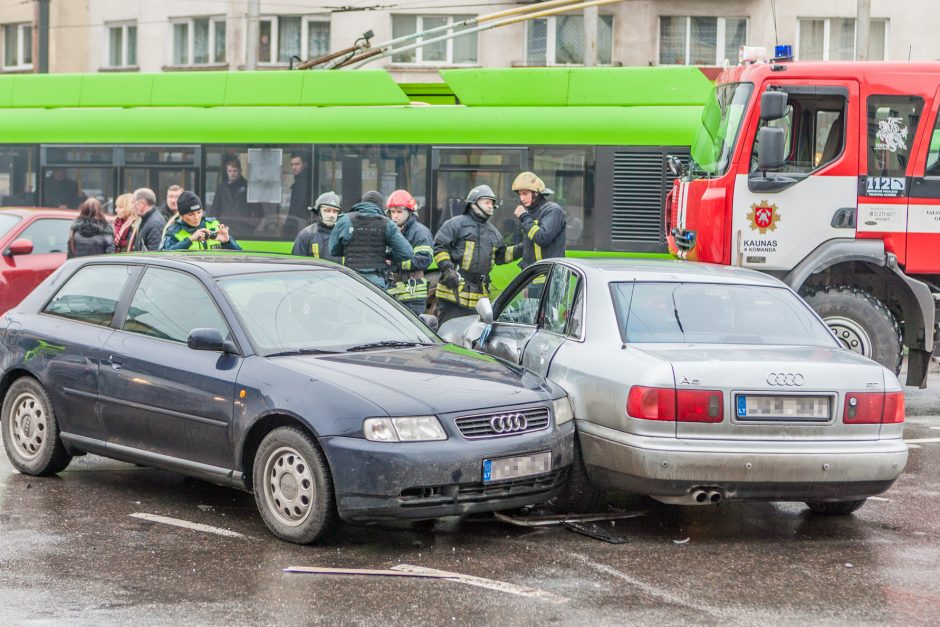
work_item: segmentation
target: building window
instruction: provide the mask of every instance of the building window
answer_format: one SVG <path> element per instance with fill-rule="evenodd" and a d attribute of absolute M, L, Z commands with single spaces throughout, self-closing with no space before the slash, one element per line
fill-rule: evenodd
<path fill-rule="evenodd" d="M 116 24 L 108 26 L 108 50 L 107 67 L 116 68 L 137 66 L 137 24 Z"/>
<path fill-rule="evenodd" d="M 421 64 L 473 64 L 477 62 L 477 34 L 472 34 L 435 43 L 392 56 L 393 63 Z M 427 15 L 398 14 L 392 16 L 393 39 L 435 28 L 450 26 L 473 17 L 472 15 Z M 470 27 L 464 25 L 437 32 L 427 38 L 431 39 L 464 30 Z M 424 40 L 420 38 L 411 42 L 407 42 L 401 45 L 420 42 Z"/>
<path fill-rule="evenodd" d="M 745 45 L 747 41 L 748 19 L 741 17 L 717 17 L 661 16 L 659 32 L 659 65 L 670 65 L 721 66 L 727 60 L 736 63 L 740 46 Z"/>
<path fill-rule="evenodd" d="M 854 60 L 856 51 L 856 31 L 854 18 L 799 19 L 798 60 Z M 886 60 L 888 24 L 887 20 L 878 20 L 872 19 L 870 25 L 868 48 L 868 60 Z"/>
<path fill-rule="evenodd" d="M 582 15 L 569 15 L 530 20 L 527 29 L 527 54 L 526 61 L 528 65 L 583 65 L 584 53 L 584 24 Z M 612 61 L 613 25 L 613 16 L 601 15 L 598 20 L 597 62 L 602 65 L 610 65 Z"/>
<path fill-rule="evenodd" d="M 224 17 L 202 17 L 179 20 L 174 20 L 172 24 L 173 32 L 172 66 L 187 66 L 221 64 L 226 63 L 226 22 Z"/>
<path fill-rule="evenodd" d="M 259 27 L 259 63 L 268 64 L 289 64 L 294 57 L 305 60 L 329 54 L 330 45 L 330 24 L 327 17 L 305 16 L 276 16 L 262 18 Z"/>
<path fill-rule="evenodd" d="M 9 24 L 3 25 L 3 69 L 22 69 L 26 70 L 32 68 L 32 26 L 29 22 L 19 24 Z"/>

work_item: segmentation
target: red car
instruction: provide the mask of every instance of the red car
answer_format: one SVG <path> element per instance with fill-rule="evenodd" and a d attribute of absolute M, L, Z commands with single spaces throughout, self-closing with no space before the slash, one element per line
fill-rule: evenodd
<path fill-rule="evenodd" d="M 65 262 L 70 225 L 77 215 L 76 211 L 50 209 L 4 208 L 0 210 L 0 296 L 0 315 L 16 305 L 51 273 Z"/>

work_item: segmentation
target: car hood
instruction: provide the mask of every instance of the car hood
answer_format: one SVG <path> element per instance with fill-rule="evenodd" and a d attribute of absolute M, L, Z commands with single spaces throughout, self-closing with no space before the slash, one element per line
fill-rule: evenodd
<path fill-rule="evenodd" d="M 271 358 L 308 375 L 315 380 L 321 380 L 340 387 L 369 401 L 382 408 L 390 415 L 440 414 L 548 401 L 563 393 L 539 376 L 498 359 L 450 344 L 391 350 L 381 350 L 325 356 L 296 356 Z"/>
<path fill-rule="evenodd" d="M 817 347 L 742 345 L 723 345 L 634 344 L 633 347 L 670 363 L 674 371 L 676 382 L 680 387 L 695 380 L 694 385 L 722 388 L 730 385 L 739 389 L 767 389 L 770 373 L 802 374 L 803 385 L 784 385 L 787 389 L 824 390 L 838 389 L 871 390 L 882 390 L 885 384 L 891 385 L 883 366 L 846 349 Z"/>

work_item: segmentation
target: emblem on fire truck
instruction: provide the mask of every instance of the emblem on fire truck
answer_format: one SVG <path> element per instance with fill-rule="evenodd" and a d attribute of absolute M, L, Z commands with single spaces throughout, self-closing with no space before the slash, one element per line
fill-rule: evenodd
<path fill-rule="evenodd" d="M 901 126 L 903 119 L 899 117 L 888 117 L 887 119 L 878 121 L 878 129 L 876 132 L 876 137 L 877 141 L 874 147 L 875 150 L 896 152 L 900 149 L 907 150 L 907 141 L 909 130 L 908 126 Z"/>
<path fill-rule="evenodd" d="M 752 230 L 758 230 L 761 235 L 765 235 L 769 231 L 775 231 L 778 223 L 781 217 L 776 206 L 771 204 L 765 200 L 758 203 L 752 204 L 750 213 L 747 216 Z"/>

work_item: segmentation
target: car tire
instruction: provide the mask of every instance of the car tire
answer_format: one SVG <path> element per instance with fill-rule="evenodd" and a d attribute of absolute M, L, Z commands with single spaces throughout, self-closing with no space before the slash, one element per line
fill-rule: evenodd
<path fill-rule="evenodd" d="M 896 374 L 900 372 L 903 344 L 900 327 L 894 315 L 885 305 L 868 293 L 852 287 L 842 286 L 827 288 L 807 294 L 803 298 L 823 319 L 843 345 L 851 350 L 862 354 L 881 364 Z"/>
<path fill-rule="evenodd" d="M 326 538 L 337 528 L 339 523 L 331 474 L 323 452 L 312 437 L 295 427 L 280 427 L 266 434 L 256 453 L 253 470 L 253 485 L 257 506 L 265 523 L 274 535 L 284 540 L 299 544 L 309 544 Z"/>
<path fill-rule="evenodd" d="M 574 445 L 574 459 L 569 471 L 568 478 L 561 494 L 550 503 L 550 507 L 559 514 L 575 513 L 580 514 L 603 512 L 606 508 L 607 495 L 605 491 L 596 487 L 591 483 L 584 465 L 579 444 L 576 438 Z"/>
<path fill-rule="evenodd" d="M 830 515 L 849 515 L 861 508 L 867 501 L 866 497 L 861 499 L 830 502 L 805 502 L 808 507 L 813 514 Z"/>
<path fill-rule="evenodd" d="M 13 466 L 23 474 L 35 476 L 48 476 L 56 474 L 66 468 L 72 459 L 61 439 L 58 424 L 52 404 L 42 385 L 33 377 L 21 377 L 14 382 L 7 391 L 0 412 L 0 429 L 6 453 Z"/>

